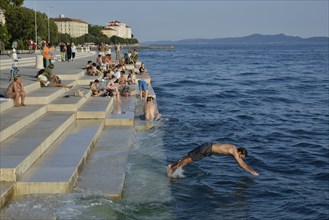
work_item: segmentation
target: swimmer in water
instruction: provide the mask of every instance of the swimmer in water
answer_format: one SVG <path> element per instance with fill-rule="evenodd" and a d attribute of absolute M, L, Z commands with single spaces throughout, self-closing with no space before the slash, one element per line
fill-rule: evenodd
<path fill-rule="evenodd" d="M 168 165 L 167 172 L 168 177 L 172 177 L 175 171 L 179 168 L 187 165 L 195 161 L 201 160 L 202 159 L 213 154 L 226 155 L 233 156 L 235 160 L 241 168 L 252 174 L 256 176 L 260 175 L 259 174 L 246 164 L 243 160 L 248 154 L 247 150 L 244 148 L 238 148 L 237 150 L 236 146 L 229 144 L 224 144 L 206 143 L 196 148 L 191 151 L 186 155 L 182 157 L 177 161 Z"/>

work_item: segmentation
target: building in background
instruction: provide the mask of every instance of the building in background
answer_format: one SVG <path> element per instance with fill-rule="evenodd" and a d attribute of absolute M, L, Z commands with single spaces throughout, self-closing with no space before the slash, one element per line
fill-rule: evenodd
<path fill-rule="evenodd" d="M 107 28 L 102 29 L 101 32 L 105 35 L 109 37 L 116 35 L 117 31 L 115 29 L 106 27 Z"/>
<path fill-rule="evenodd" d="M 107 36 L 110 37 L 115 36 L 113 35 L 123 38 L 128 39 L 132 38 L 132 29 L 124 23 L 121 22 L 116 20 L 114 20 L 112 21 L 107 23 L 106 27 L 102 30 L 102 33 Z"/>
<path fill-rule="evenodd" d="M 58 31 L 59 33 L 68 34 L 72 37 L 78 37 L 88 34 L 88 23 L 87 23 L 80 19 L 76 19 L 64 17 L 64 15 L 62 15 L 58 18 L 53 18 L 53 19 L 56 24 L 58 28 Z"/>

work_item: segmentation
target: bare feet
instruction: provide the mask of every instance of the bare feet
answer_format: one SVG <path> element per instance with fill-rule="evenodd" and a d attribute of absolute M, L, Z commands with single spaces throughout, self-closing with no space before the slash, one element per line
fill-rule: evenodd
<path fill-rule="evenodd" d="M 22 106 L 26 106 L 23 102 L 21 105 Z"/>

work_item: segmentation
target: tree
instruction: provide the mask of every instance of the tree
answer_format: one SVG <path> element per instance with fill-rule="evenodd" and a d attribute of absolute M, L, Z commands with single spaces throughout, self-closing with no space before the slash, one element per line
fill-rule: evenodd
<path fill-rule="evenodd" d="M 96 25 L 92 25 L 90 24 L 89 23 L 88 28 L 89 35 L 96 37 L 100 37 L 104 34 L 100 31 L 103 29 L 103 26 Z"/>
<path fill-rule="evenodd" d="M 7 10 L 8 9 L 12 7 L 18 7 L 23 5 L 24 0 L 1 0 L 0 3 L 0 8 L 3 9 Z"/>
<path fill-rule="evenodd" d="M 72 42 L 72 37 L 68 34 L 64 33 L 66 34 L 60 33 L 58 35 L 58 39 L 59 41 L 57 42 L 64 42 L 65 43 Z"/>
<path fill-rule="evenodd" d="M 22 7 L 11 7 L 5 11 L 6 22 L 7 28 L 9 32 L 12 36 L 10 40 L 10 43 L 14 41 L 14 40 L 18 40 L 22 42 L 25 42 L 30 39 L 35 40 L 35 19 L 34 21 L 35 14 L 34 10 Z M 44 13 L 36 12 L 37 24 L 37 29 L 38 41 L 43 40 L 48 40 L 48 16 Z M 54 36 L 53 40 L 57 40 L 57 27 L 55 23 L 50 19 L 50 33 Z M 25 43 L 25 47 L 21 49 L 23 49 L 28 46 Z"/>
<path fill-rule="evenodd" d="M 11 36 L 7 29 L 7 26 L 5 25 L 0 25 L 0 41 L 2 41 L 4 43 L 5 47 L 9 47 L 9 41 L 11 38 Z"/>
<path fill-rule="evenodd" d="M 53 20 L 53 19 L 50 18 L 49 20 L 50 32 L 50 41 L 55 44 L 59 42 L 58 37 L 59 36 L 58 32 L 58 28 L 56 24 Z"/>
<path fill-rule="evenodd" d="M 8 30 L 11 34 L 12 35 L 11 42 L 15 40 L 33 39 L 32 38 L 33 35 L 34 37 L 34 20 L 30 19 L 34 17 L 34 13 L 33 10 L 25 8 L 17 7 L 11 7 L 5 11 L 6 23 Z"/>

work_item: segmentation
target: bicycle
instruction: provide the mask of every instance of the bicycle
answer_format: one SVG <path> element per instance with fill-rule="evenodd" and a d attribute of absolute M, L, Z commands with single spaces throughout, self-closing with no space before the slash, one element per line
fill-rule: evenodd
<path fill-rule="evenodd" d="M 17 65 L 18 61 L 18 59 L 13 59 L 12 67 L 10 71 L 9 80 L 10 81 L 15 78 L 16 75 L 18 74 L 19 70 Z"/>

